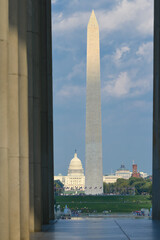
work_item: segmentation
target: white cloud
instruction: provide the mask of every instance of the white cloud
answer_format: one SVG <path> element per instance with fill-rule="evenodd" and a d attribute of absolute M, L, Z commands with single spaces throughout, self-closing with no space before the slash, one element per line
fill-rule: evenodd
<path fill-rule="evenodd" d="M 57 0 L 52 0 L 51 4 L 52 2 L 52 4 L 56 4 Z"/>
<path fill-rule="evenodd" d="M 116 49 L 116 53 L 115 51 L 114 57 L 115 61 L 119 61 L 122 57 L 124 53 L 126 53 L 130 51 L 130 48 L 127 46 L 126 46 Z"/>
<path fill-rule="evenodd" d="M 83 61 L 79 63 L 74 65 L 73 67 L 69 67 L 72 69 L 70 71 L 68 70 L 66 75 L 64 77 L 64 75 L 58 78 L 56 78 L 56 83 L 64 82 L 68 81 L 66 82 L 74 82 L 74 84 L 80 80 L 81 82 L 82 78 L 84 81 L 85 77 L 85 71 L 86 67 L 84 62 Z"/>
<path fill-rule="evenodd" d="M 128 72 L 121 72 L 117 79 L 115 79 L 111 81 L 107 82 L 107 83 L 103 90 L 108 96 L 111 96 L 120 97 L 125 95 L 128 94 L 129 91 L 131 86 L 131 82 L 129 77 L 127 73 Z"/>
<path fill-rule="evenodd" d="M 141 33 L 146 34 L 152 34 L 153 28 L 153 1 L 149 0 L 140 0 L 142 1 L 136 0 L 129 1 L 127 0 L 120 0 L 118 4 L 117 4 L 115 8 L 108 12 L 103 12 L 99 17 L 99 22 L 102 30 L 112 31 L 114 30 L 121 29 L 125 29 L 127 25 L 128 32 L 129 31 L 135 29 Z"/>
<path fill-rule="evenodd" d="M 141 34 L 145 34 L 150 35 L 153 33 L 153 1 L 149 0 L 131 0 L 133 1 L 125 0 L 119 0 L 112 9 L 107 11 L 103 10 L 95 10 L 98 20 L 100 28 L 100 31 L 107 33 L 112 31 L 119 30 L 124 30 L 128 29 L 128 31 L 137 31 Z M 53 30 L 57 33 L 62 33 L 67 31 L 71 31 L 82 28 L 86 28 L 91 12 L 76 12 L 60 19 L 57 19 L 56 15 L 53 14 Z"/>
<path fill-rule="evenodd" d="M 53 12 L 53 18 L 52 17 L 53 25 L 52 23 L 53 29 L 53 31 L 57 33 L 62 33 L 62 34 L 67 31 L 73 31 L 75 29 L 82 28 L 86 27 L 89 17 L 90 13 L 88 12 L 77 12 L 70 15 L 71 16 L 66 17 L 62 15 L 57 17 L 57 14 L 55 14 L 55 16 Z"/>
<path fill-rule="evenodd" d="M 105 96 L 116 97 L 132 97 L 144 94 L 150 90 L 151 90 L 152 82 L 152 77 L 145 79 L 134 80 L 134 81 L 129 77 L 127 72 L 121 72 L 117 78 L 107 82 L 104 87 L 103 90 L 103 92 Z"/>
<path fill-rule="evenodd" d="M 146 42 L 148 43 L 144 43 L 141 45 L 136 53 L 137 55 L 144 58 L 149 62 L 151 62 L 153 58 L 153 42 Z"/>
<path fill-rule="evenodd" d="M 73 71 L 69 73 L 66 78 L 67 80 L 71 80 L 72 79 L 78 75 L 82 76 L 84 74 L 85 70 L 85 66 L 84 62 L 81 62 L 75 65 L 74 66 L 72 70 Z"/>
<path fill-rule="evenodd" d="M 57 50 L 60 52 L 64 52 L 62 53 L 66 52 L 70 52 L 68 53 L 73 54 L 75 51 L 75 49 L 70 47 L 69 48 L 67 44 L 67 46 L 63 46 L 63 45 L 58 43 L 54 43 L 54 51 Z"/>
<path fill-rule="evenodd" d="M 57 92 L 56 96 L 62 98 L 69 98 L 77 96 L 78 97 L 84 93 L 85 92 L 85 88 L 80 86 L 76 86 L 70 85 L 71 86 L 66 85 L 68 86 L 64 86 Z"/>

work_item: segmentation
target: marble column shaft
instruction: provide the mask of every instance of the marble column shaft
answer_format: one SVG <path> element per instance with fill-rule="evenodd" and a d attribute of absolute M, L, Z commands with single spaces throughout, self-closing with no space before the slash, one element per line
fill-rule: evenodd
<path fill-rule="evenodd" d="M 9 221 L 8 206 L 9 208 L 8 201 L 8 108 L 8 54 L 8 4 L 8 0 L 0 0 L 0 239 L 7 240 L 9 239 Z"/>
<path fill-rule="evenodd" d="M 37 231 L 41 231 L 42 221 L 42 209 L 41 204 L 42 206 L 41 181 L 41 114 L 40 110 L 41 84 L 41 78 L 40 73 L 41 69 L 40 60 L 41 62 L 40 55 L 40 39 L 41 23 L 40 19 L 41 13 L 40 8 L 41 10 L 41 4 L 39 0 L 32 0 L 28 6 L 28 28 L 27 32 L 28 50 L 28 54 L 29 90 L 28 96 L 29 100 L 29 155 L 30 161 L 29 159 L 30 169 L 30 231 L 32 232 Z"/>
<path fill-rule="evenodd" d="M 159 0 L 155 0 L 154 3 L 154 87 L 153 108 L 153 185 L 152 189 L 153 197 L 152 201 L 153 209 L 153 219 L 158 220 L 160 220 L 160 206 L 159 202 L 160 198 L 160 189 L 159 185 L 160 181 L 160 4 Z"/>
<path fill-rule="evenodd" d="M 18 3 L 19 10 L 18 13 L 18 33 L 19 37 L 18 48 L 18 56 L 19 78 L 19 138 L 20 146 L 19 144 L 20 156 L 20 230 L 21 240 L 29 240 L 29 152 L 28 145 L 29 141 L 28 130 L 28 76 L 27 53 L 27 10 L 26 12 L 27 6 L 27 0 L 19 0 Z"/>
<path fill-rule="evenodd" d="M 53 211 L 49 211 L 49 206 L 53 206 L 53 152 L 52 117 L 52 71 L 51 38 L 51 2 L 47 0 L 47 1 L 42 0 L 40 1 L 30 1 L 30 5 L 28 5 L 28 29 L 27 33 L 28 45 L 28 57 L 29 79 L 29 136 L 30 168 L 30 231 L 40 231 L 42 223 L 49 223 L 49 212 L 52 212 L 52 219 L 53 217 Z M 52 188 L 52 192 L 48 190 Z"/>
<path fill-rule="evenodd" d="M 8 49 L 8 132 L 9 154 L 9 212 L 9 240 L 20 240 L 20 187 L 19 170 L 20 172 L 19 163 L 19 87 L 18 64 L 18 28 L 16 27 L 18 23 L 18 0 L 9 0 L 9 26 Z"/>
<path fill-rule="evenodd" d="M 48 144 L 48 166 L 49 184 L 48 182 L 49 190 L 49 219 L 53 219 L 54 217 L 54 199 L 53 180 L 53 174 L 54 176 L 53 169 L 53 124 L 53 97 L 52 92 L 53 92 L 52 73 L 52 32 L 51 10 L 51 1 L 48 0 L 48 3 L 46 8 L 47 14 L 46 13 L 47 19 L 47 68 L 48 88 Z"/>
<path fill-rule="evenodd" d="M 42 3 L 41 14 L 43 20 L 41 28 L 41 57 L 42 63 L 41 61 L 42 66 L 41 77 L 41 89 L 43 89 L 43 95 L 41 92 L 41 143 L 42 151 L 41 149 L 42 163 L 42 204 L 43 224 L 49 223 L 49 219 L 53 219 L 54 215 L 54 210 L 53 212 L 54 207 L 53 178 L 53 126 L 52 95 L 52 63 L 51 32 L 51 0 L 42 0 L 41 3 Z"/>
<path fill-rule="evenodd" d="M 29 224 L 31 231 L 41 231 L 42 223 L 49 223 L 49 218 L 53 217 L 53 211 L 49 212 L 49 206 L 53 207 L 53 139 L 52 130 L 53 126 L 52 117 L 52 63 L 51 40 L 51 1 L 47 0 L 0 0 L 0 51 L 1 55 L 0 60 L 0 239 L 7 240 L 29 240 Z M 30 203 L 29 200 L 29 177 L 30 179 Z M 29 174 L 29 157 L 30 159 L 30 177 Z"/>
<path fill-rule="evenodd" d="M 41 0 L 41 15 L 43 20 L 41 23 L 41 52 L 41 65 L 43 66 L 41 69 L 41 89 L 43 89 L 43 95 L 41 92 L 41 144 L 42 170 L 42 214 L 43 224 L 48 224 L 49 222 L 49 197 L 48 178 L 49 180 L 48 173 L 48 122 L 48 88 L 47 67 L 47 26 L 46 22 L 47 14 L 46 9 L 47 1 L 45 0 Z"/>

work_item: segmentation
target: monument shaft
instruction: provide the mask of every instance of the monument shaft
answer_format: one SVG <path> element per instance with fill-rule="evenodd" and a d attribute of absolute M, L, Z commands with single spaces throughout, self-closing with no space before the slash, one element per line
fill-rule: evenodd
<path fill-rule="evenodd" d="M 102 162 L 102 141 L 101 118 L 101 95 L 100 72 L 100 58 L 99 35 L 99 27 L 93 10 L 88 24 L 87 33 L 87 84 L 86 107 L 86 151 L 85 172 L 85 176 L 86 194 L 90 194 L 94 195 L 103 193 L 103 185 Z"/>

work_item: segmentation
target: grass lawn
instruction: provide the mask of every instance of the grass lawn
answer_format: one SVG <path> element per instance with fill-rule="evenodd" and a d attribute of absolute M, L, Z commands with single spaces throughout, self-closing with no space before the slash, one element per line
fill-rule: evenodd
<path fill-rule="evenodd" d="M 143 196 L 139 195 L 135 196 L 56 196 L 56 205 L 60 204 L 62 209 L 67 203 L 67 205 L 70 209 L 77 210 L 82 210 L 82 212 L 92 212 L 95 210 L 98 212 L 102 212 L 105 210 L 111 210 L 111 212 L 118 213 L 123 213 L 121 212 L 128 213 L 134 211 L 139 210 L 142 208 L 148 208 L 148 210 L 151 206 L 151 201 L 149 197 L 150 196 Z"/>

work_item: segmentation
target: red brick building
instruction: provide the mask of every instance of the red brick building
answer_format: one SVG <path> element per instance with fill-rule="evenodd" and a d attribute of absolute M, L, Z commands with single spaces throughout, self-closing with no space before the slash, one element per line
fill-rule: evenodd
<path fill-rule="evenodd" d="M 134 164 L 133 162 L 132 169 L 132 177 L 140 178 L 140 174 L 137 170 L 137 164 Z"/>

